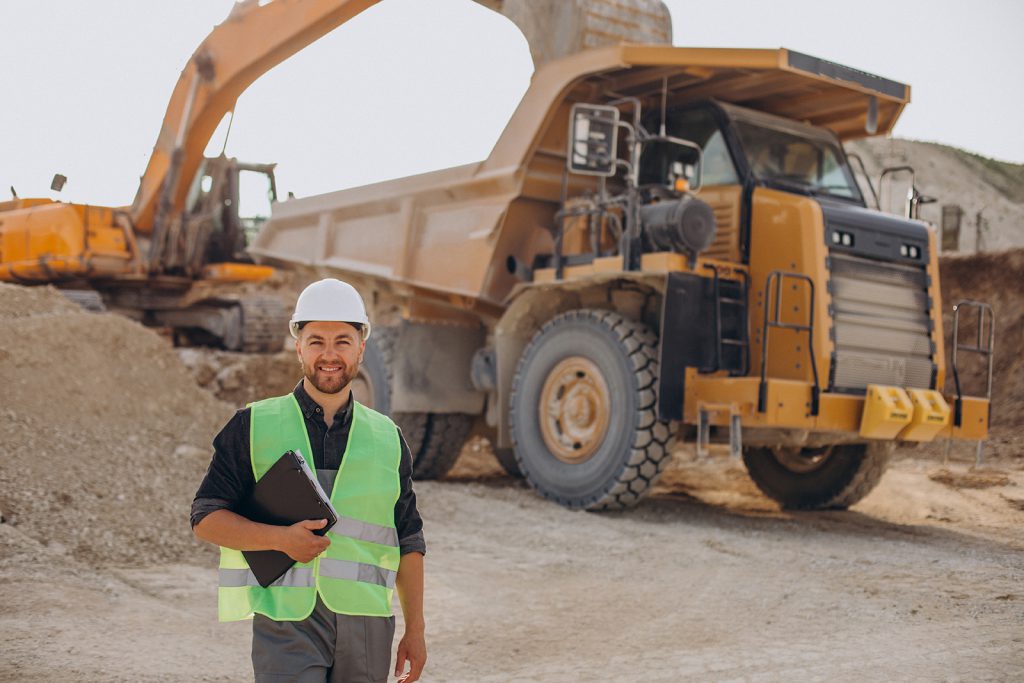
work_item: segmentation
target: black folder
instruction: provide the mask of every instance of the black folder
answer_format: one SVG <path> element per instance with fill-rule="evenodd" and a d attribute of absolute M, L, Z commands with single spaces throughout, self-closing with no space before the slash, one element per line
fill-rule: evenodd
<path fill-rule="evenodd" d="M 294 451 L 287 451 L 278 460 L 257 482 L 251 494 L 240 506 L 238 513 L 253 521 L 267 524 L 288 526 L 300 521 L 326 519 L 328 524 L 312 533 L 323 536 L 337 521 L 337 515 L 323 490 L 301 454 Z M 242 551 L 251 570 L 262 587 L 266 587 L 278 579 L 296 563 L 285 553 L 274 550 L 259 551 Z"/>

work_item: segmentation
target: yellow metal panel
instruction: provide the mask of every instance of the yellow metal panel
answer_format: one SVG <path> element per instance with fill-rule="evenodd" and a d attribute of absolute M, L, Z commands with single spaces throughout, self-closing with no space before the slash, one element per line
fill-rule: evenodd
<path fill-rule="evenodd" d="M 803 382 L 776 380 L 768 383 L 768 388 L 766 406 L 766 414 L 772 423 L 781 426 L 799 428 L 813 428 L 815 420 L 811 413 L 811 385 Z"/>
<path fill-rule="evenodd" d="M 641 270 L 648 272 L 664 272 L 683 271 L 688 270 L 686 258 L 680 254 L 668 252 L 647 253 L 641 256 Z"/>
<path fill-rule="evenodd" d="M 896 387 L 870 384 L 867 388 L 863 415 L 859 432 L 861 437 L 877 439 L 893 439 L 911 422 L 914 408 L 910 398 L 902 388 Z"/>
<path fill-rule="evenodd" d="M 819 400 L 819 412 L 815 426 L 818 431 L 845 432 L 859 432 L 865 399 L 859 396 L 844 394 L 822 393 Z"/>
<path fill-rule="evenodd" d="M 939 392 L 931 390 L 908 388 L 907 392 L 913 405 L 914 410 L 910 424 L 899 434 L 899 439 L 910 441 L 931 441 L 950 421 L 951 409 Z"/>
<path fill-rule="evenodd" d="M 641 255 L 641 272 L 646 274 L 676 272 L 695 272 L 705 277 L 710 277 L 711 271 L 704 266 L 713 264 L 717 269 L 721 278 L 740 278 L 745 270 L 743 265 L 710 259 L 698 258 L 696 269 L 690 269 L 685 256 L 671 252 L 659 252 Z M 563 280 L 570 280 L 611 273 L 623 272 L 622 257 L 618 256 L 596 258 L 589 264 L 563 267 Z M 533 271 L 533 283 L 555 282 L 555 268 L 544 268 Z"/>
<path fill-rule="evenodd" d="M 567 266 L 563 267 L 563 280 L 571 280 L 584 278 L 595 274 L 595 266 L 591 264 L 583 264 L 585 265 Z M 533 280 L 535 283 L 544 282 L 554 282 L 556 270 L 553 268 L 545 268 L 535 271 Z M 621 270 L 621 259 L 617 259 L 619 267 L 614 270 Z"/>
<path fill-rule="evenodd" d="M 533 282 L 538 283 L 555 282 L 555 269 L 551 268 L 545 268 L 534 271 L 533 276 Z"/>
<path fill-rule="evenodd" d="M 46 198 L 19 198 L 5 201 L 0 201 L 0 212 L 6 212 L 29 208 L 35 206 L 46 204 L 56 203 L 54 200 Z"/>
<path fill-rule="evenodd" d="M 756 188 L 753 195 L 752 224 L 757 228 L 751 231 L 750 270 L 751 373 L 760 373 L 761 337 L 765 303 L 770 293 L 765 291 L 767 277 L 773 270 L 807 275 L 814 283 L 815 305 L 812 313 L 814 322 L 814 350 L 819 380 L 823 384 L 827 382 L 829 365 L 834 346 L 828 336 L 831 320 L 828 309 L 831 299 L 827 289 L 828 271 L 826 267 L 827 249 L 824 237 L 824 223 L 820 205 L 812 199 L 764 188 Z M 808 334 L 802 331 L 774 328 L 769 331 L 768 377 L 808 381 L 813 380 L 808 349 Z M 809 323 L 810 289 L 805 281 L 788 278 L 782 288 L 780 321 L 784 323 L 804 326 Z M 774 316 L 775 304 L 773 296 L 770 311 Z"/>
<path fill-rule="evenodd" d="M 596 258 L 593 263 L 594 273 L 601 273 L 618 272 L 622 270 L 623 260 L 621 256 L 609 256 L 611 257 Z"/>
<path fill-rule="evenodd" d="M 566 280 L 580 279 L 595 274 L 595 268 L 590 264 L 584 264 L 582 265 L 568 266 L 564 268 L 563 273 Z"/>
<path fill-rule="evenodd" d="M 716 223 L 716 234 L 713 244 L 703 253 L 707 256 L 722 260 L 739 262 L 741 258 L 740 247 L 740 223 L 742 187 L 738 185 L 718 185 L 700 188 L 699 198 L 712 208 Z"/>
<path fill-rule="evenodd" d="M 122 256 L 126 258 L 130 257 L 125 238 L 125 234 L 122 229 L 113 227 L 90 227 L 88 234 L 88 252 L 94 255 L 111 256 L 118 257 Z"/>
<path fill-rule="evenodd" d="M 764 413 L 757 412 L 759 378 L 753 377 L 739 378 L 702 376 L 688 371 L 684 404 L 684 422 L 696 424 L 698 404 L 736 404 L 744 426 L 772 426 L 805 429 L 813 429 L 815 420 L 810 414 L 811 398 L 811 385 L 803 382 L 774 380 L 768 382 L 766 409 Z M 712 424 L 727 424 L 728 414 L 715 414 L 711 418 Z"/>
<path fill-rule="evenodd" d="M 989 416 L 989 401 L 981 397 L 963 397 L 961 427 L 953 426 L 951 419 L 949 424 L 939 432 L 938 437 L 951 437 L 955 439 L 976 440 L 982 440 L 988 438 Z M 955 396 L 945 396 L 947 402 L 953 407 Z"/>

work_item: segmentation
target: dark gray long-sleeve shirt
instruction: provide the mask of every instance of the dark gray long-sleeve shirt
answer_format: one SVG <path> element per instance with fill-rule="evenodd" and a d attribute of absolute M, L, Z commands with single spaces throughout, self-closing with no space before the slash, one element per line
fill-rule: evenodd
<path fill-rule="evenodd" d="M 236 510 L 243 500 L 250 494 L 255 483 L 250 460 L 250 435 L 251 409 L 245 408 L 237 412 L 213 441 L 214 453 L 206 475 L 197 492 L 191 508 L 191 523 L 193 527 L 209 514 L 218 509 Z M 301 381 L 293 392 L 302 411 L 312 453 L 314 465 L 319 476 L 339 470 L 348 439 L 352 418 L 352 399 L 336 414 L 330 427 L 324 422 L 323 409 L 307 394 Z M 395 507 L 395 523 L 399 538 L 401 553 L 416 552 L 425 553 L 425 543 L 422 531 L 422 521 L 416 506 L 416 497 L 412 487 L 412 460 L 410 451 L 399 429 L 401 456 L 399 471 L 401 488 Z"/>

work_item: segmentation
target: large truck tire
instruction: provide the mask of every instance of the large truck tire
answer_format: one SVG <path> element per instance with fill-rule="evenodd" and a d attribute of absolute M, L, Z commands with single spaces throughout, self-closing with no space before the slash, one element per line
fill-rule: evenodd
<path fill-rule="evenodd" d="M 879 482 L 886 469 L 894 447 L 891 443 L 878 442 L 869 444 L 844 444 L 815 449 L 789 447 L 777 448 L 744 448 L 743 458 L 750 476 L 761 491 L 788 509 L 845 509 L 864 498 Z"/>
<path fill-rule="evenodd" d="M 667 423 L 658 420 L 656 394 L 658 371 L 656 335 L 646 326 L 612 311 L 585 309 L 563 313 L 544 325 L 535 335 L 519 361 L 513 381 L 510 408 L 511 433 L 517 465 L 525 478 L 541 495 L 568 508 L 594 510 L 619 509 L 635 505 L 656 480 L 669 458 L 671 432 Z"/>
<path fill-rule="evenodd" d="M 406 416 L 426 416 L 426 422 L 418 450 L 414 452 L 413 478 L 419 480 L 443 478 L 454 465 L 467 439 L 473 424 L 473 416 L 459 413 L 405 413 Z"/>
<path fill-rule="evenodd" d="M 367 339 L 362 362 L 351 386 L 354 397 L 362 404 L 386 415 L 390 415 L 391 362 L 393 342 L 393 330 L 385 328 L 373 328 L 369 339 Z M 407 441 L 409 436 L 405 434 Z"/>
<path fill-rule="evenodd" d="M 472 416 L 458 413 L 391 412 L 392 365 L 394 350 L 395 329 L 386 328 L 374 328 L 367 342 L 362 364 L 356 377 L 353 381 L 353 392 L 360 402 L 390 417 L 401 430 L 413 458 L 413 478 L 418 480 L 443 478 L 452 468 L 471 429 L 473 421 Z"/>

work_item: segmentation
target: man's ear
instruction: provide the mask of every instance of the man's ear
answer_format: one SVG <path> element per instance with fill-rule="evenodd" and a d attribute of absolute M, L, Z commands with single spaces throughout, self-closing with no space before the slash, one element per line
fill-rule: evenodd
<path fill-rule="evenodd" d="M 295 349 L 297 357 L 302 364 L 301 351 L 300 340 L 296 337 L 295 342 Z"/>

